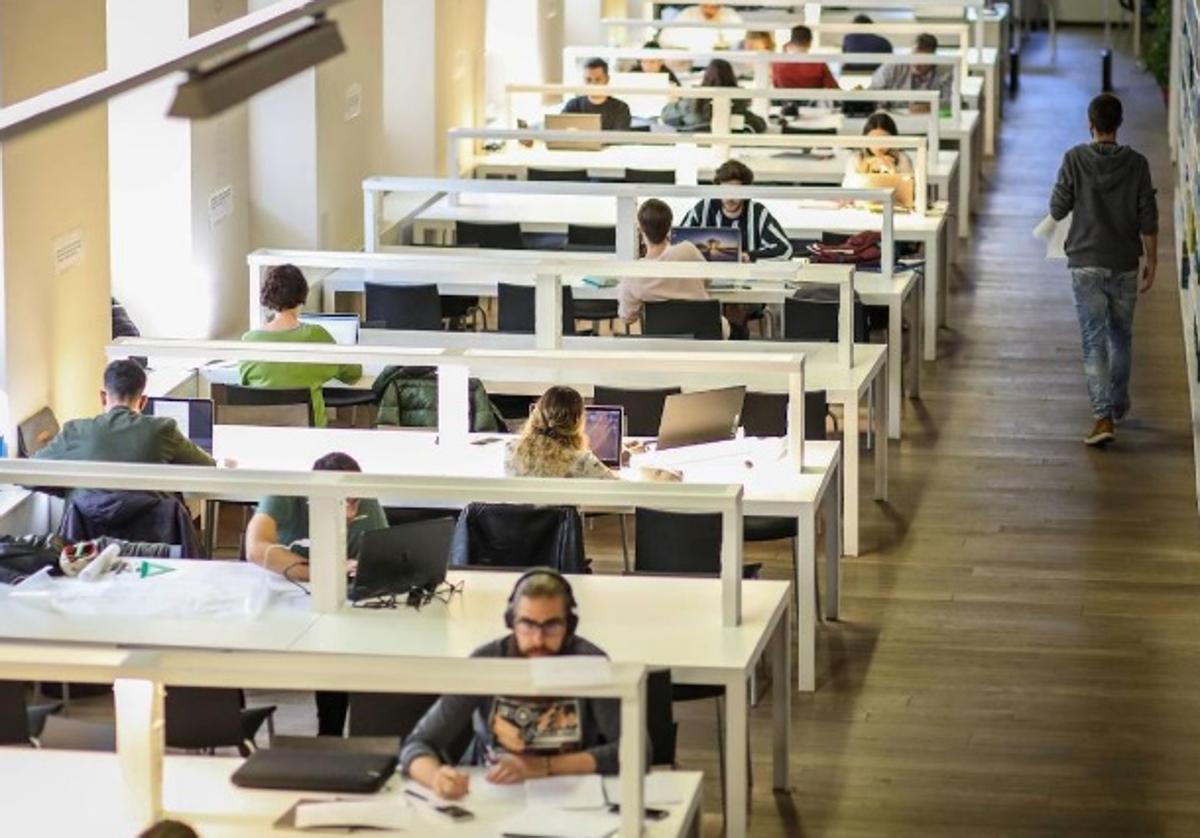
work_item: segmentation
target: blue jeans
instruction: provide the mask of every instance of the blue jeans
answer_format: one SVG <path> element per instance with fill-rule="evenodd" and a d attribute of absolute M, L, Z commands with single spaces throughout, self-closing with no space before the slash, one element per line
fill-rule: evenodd
<path fill-rule="evenodd" d="M 1094 416 L 1100 418 L 1122 415 L 1129 409 L 1130 401 L 1128 390 L 1132 358 L 1132 328 L 1137 295 L 1138 269 L 1118 272 L 1106 268 L 1084 267 L 1070 269 L 1076 309 L 1081 332 L 1084 367 L 1088 392 Z"/>

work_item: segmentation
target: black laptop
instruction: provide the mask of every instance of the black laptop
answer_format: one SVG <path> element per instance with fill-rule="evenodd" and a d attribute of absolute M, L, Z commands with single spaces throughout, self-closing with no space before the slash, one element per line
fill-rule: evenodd
<path fill-rule="evenodd" d="M 356 574 L 348 592 L 349 600 L 356 601 L 385 596 L 403 596 L 412 591 L 431 592 L 444 582 L 449 561 L 450 546 L 456 522 L 454 518 L 438 518 L 407 523 L 364 533 L 360 544 Z"/>
<path fill-rule="evenodd" d="M 372 793 L 378 791 L 394 773 L 398 762 L 396 754 L 328 751 L 322 749 L 284 748 L 272 748 L 255 751 L 233 774 L 230 779 L 236 787 L 350 793 Z"/>

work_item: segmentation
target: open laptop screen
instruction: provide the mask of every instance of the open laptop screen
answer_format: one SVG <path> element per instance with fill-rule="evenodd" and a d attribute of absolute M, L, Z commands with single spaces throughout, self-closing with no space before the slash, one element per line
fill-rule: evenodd
<path fill-rule="evenodd" d="M 305 313 L 300 315 L 300 320 L 304 322 L 319 325 L 326 329 L 338 345 L 357 345 L 359 341 L 359 317 L 355 314 L 329 314 Z"/>
<path fill-rule="evenodd" d="M 658 434 L 657 447 L 662 450 L 688 445 L 728 440 L 735 437 L 744 401 L 746 388 L 742 385 L 728 388 L 674 394 L 666 397 Z"/>
<path fill-rule="evenodd" d="M 609 467 L 620 468 L 624 420 L 624 409 L 619 406 L 590 405 L 585 408 L 585 431 L 591 450 L 600 461 Z"/>
<path fill-rule="evenodd" d="M 677 227 L 672 229 L 670 238 L 673 244 L 688 241 L 695 245 L 708 262 L 741 262 L 741 232 L 736 228 L 708 227 Z"/>
<path fill-rule="evenodd" d="M 196 398 L 153 397 L 148 399 L 144 412 L 148 415 L 168 417 L 174 419 L 181 433 L 207 453 L 212 454 L 213 442 L 214 407 L 212 400 Z"/>

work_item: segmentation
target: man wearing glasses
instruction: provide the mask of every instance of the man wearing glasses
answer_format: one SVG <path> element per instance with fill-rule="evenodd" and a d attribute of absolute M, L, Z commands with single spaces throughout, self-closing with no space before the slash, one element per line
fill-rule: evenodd
<path fill-rule="evenodd" d="M 617 774 L 620 727 L 619 701 L 598 699 L 497 697 L 448 695 L 439 698 L 423 716 L 403 745 L 400 762 L 406 774 L 448 801 L 462 798 L 470 791 L 470 776 L 453 765 L 489 765 L 485 780 L 499 784 L 514 784 L 533 778 L 567 774 Z M 475 650 L 473 657 L 541 657 L 553 655 L 604 655 L 598 647 L 575 634 L 577 620 L 575 600 L 569 582 L 555 571 L 537 568 L 522 575 L 514 586 L 504 617 L 510 633 Z M 474 735 L 463 755 L 452 753 L 455 741 L 461 741 L 469 728 Z"/>

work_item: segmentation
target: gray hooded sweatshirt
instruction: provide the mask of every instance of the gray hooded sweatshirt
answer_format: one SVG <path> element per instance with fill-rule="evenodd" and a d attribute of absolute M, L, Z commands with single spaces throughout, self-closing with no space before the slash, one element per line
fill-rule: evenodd
<path fill-rule="evenodd" d="M 1074 213 L 1065 246 L 1069 267 L 1099 267 L 1117 271 L 1135 270 L 1143 250 L 1140 236 L 1158 233 L 1158 211 L 1148 163 L 1145 157 L 1128 146 L 1095 142 L 1077 145 L 1065 154 L 1050 200 L 1050 215 L 1060 221 L 1069 213 Z"/>

